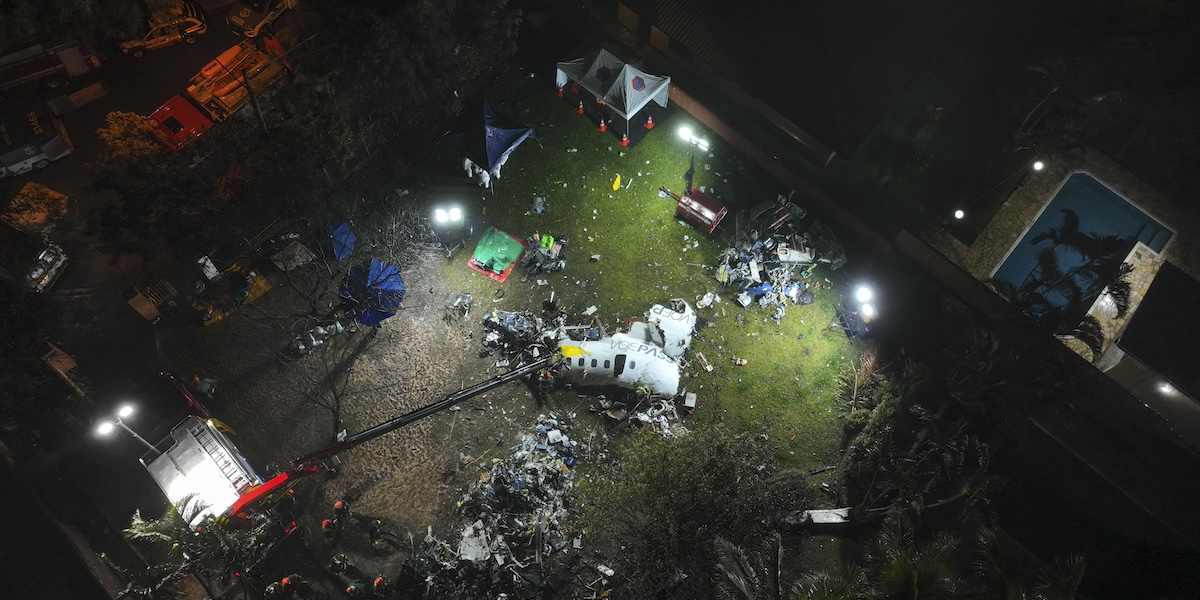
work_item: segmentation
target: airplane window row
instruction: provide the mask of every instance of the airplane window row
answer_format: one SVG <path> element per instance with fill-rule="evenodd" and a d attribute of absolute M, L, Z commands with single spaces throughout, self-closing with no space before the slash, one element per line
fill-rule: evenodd
<path fill-rule="evenodd" d="M 591 359 L 590 366 L 595 369 L 598 365 L 598 359 Z M 603 368 L 608 369 L 611 367 L 611 363 L 608 359 L 603 362 Z M 578 366 L 583 367 L 585 364 L 585 359 L 581 356 L 578 360 Z M 630 361 L 628 365 L 630 369 L 636 368 L 636 364 L 634 361 Z"/>

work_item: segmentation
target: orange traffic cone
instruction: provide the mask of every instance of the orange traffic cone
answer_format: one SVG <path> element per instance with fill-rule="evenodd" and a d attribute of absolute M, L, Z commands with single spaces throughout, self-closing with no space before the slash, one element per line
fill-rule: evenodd
<path fill-rule="evenodd" d="M 579 101 L 577 108 L 577 113 L 582 115 L 583 113 L 584 115 L 584 106 L 582 101 Z"/>
<path fill-rule="evenodd" d="M 622 135 L 622 139 L 620 143 L 621 147 L 628 147 L 630 143 L 630 141 L 627 135 L 623 133 Z"/>
<path fill-rule="evenodd" d="M 564 91 L 562 86 L 557 86 L 557 97 L 559 98 L 563 98 L 564 96 Z"/>
<path fill-rule="evenodd" d="M 599 124 L 598 131 L 602 133 L 607 131 L 607 129 L 606 120 L 602 119 L 601 119 Z"/>
<path fill-rule="evenodd" d="M 644 126 L 647 130 L 651 130 L 653 129 L 655 125 L 654 123 L 651 115 L 647 115 L 647 120 Z"/>

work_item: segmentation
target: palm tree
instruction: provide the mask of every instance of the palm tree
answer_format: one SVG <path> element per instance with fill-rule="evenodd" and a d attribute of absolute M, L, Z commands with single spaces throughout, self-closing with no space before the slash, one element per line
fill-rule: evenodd
<path fill-rule="evenodd" d="M 136 517 L 130 528 L 124 530 L 125 537 L 132 541 L 140 541 L 165 549 L 165 560 L 154 568 L 183 573 L 190 573 L 205 590 L 209 598 L 216 599 L 215 594 L 206 578 L 201 576 L 204 570 L 203 561 L 212 552 L 205 544 L 205 538 L 199 534 L 205 527 L 193 528 L 192 524 L 207 507 L 193 495 L 188 495 L 175 504 L 160 519 L 144 520 Z"/>
<path fill-rule="evenodd" d="M 877 536 L 867 542 L 867 564 L 871 574 L 870 579 L 875 588 L 872 597 L 882 600 L 941 600 L 959 597 L 960 580 L 955 559 L 959 548 L 958 540 L 948 535 L 939 535 L 929 540 L 918 540 L 907 514 L 895 509 L 885 519 Z"/>
<path fill-rule="evenodd" d="M 716 567 L 715 587 L 717 600 L 788 600 L 795 592 L 796 584 L 783 580 L 783 548 L 779 532 L 771 532 L 760 544 L 756 550 L 748 554 L 741 548 L 721 537 L 716 538 L 715 545 L 718 561 Z"/>
<path fill-rule="evenodd" d="M 177 565 L 166 563 L 151 564 L 147 568 L 128 570 L 113 562 L 103 553 L 99 556 L 118 576 L 126 585 L 119 594 L 119 598 L 128 598 L 134 600 L 173 600 L 183 595 L 173 585 L 187 575 Z"/>
<path fill-rule="evenodd" d="M 974 561 L 975 581 L 979 595 L 991 598 L 1004 598 L 1008 600 L 1073 600 L 1086 568 L 1086 560 L 1078 554 L 1056 560 L 1051 566 L 1039 560 L 1002 532 L 990 527 L 980 527 L 976 537 L 978 559 Z"/>
<path fill-rule="evenodd" d="M 838 569 L 834 571 L 819 571 L 802 575 L 797 583 L 794 600 L 862 600 L 868 598 L 868 583 L 862 568 L 852 566 Z"/>

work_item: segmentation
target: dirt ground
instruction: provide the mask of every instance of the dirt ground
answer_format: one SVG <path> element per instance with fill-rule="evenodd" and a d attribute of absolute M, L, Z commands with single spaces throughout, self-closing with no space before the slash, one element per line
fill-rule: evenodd
<path fill-rule="evenodd" d="M 236 432 L 235 440 L 261 476 L 331 442 L 336 434 L 333 406 L 337 405 L 344 429 L 352 434 L 440 399 L 447 394 L 495 375 L 494 357 L 479 357 L 482 315 L 493 306 L 482 306 L 466 316 L 449 316 L 444 306 L 461 290 L 451 289 L 440 271 L 463 266 L 459 262 L 448 266 L 443 253 L 431 251 L 403 272 L 408 290 L 403 309 L 371 337 L 366 330 L 343 333 L 305 357 L 288 360 L 280 352 L 294 335 L 304 305 L 295 291 L 308 282 L 290 286 L 284 273 L 269 274 L 273 290 L 224 321 L 207 327 L 161 331 L 159 349 L 171 363 L 187 365 L 220 381 L 210 410 Z M 479 475 L 481 463 L 505 456 L 519 433 L 533 425 L 540 411 L 580 412 L 584 417 L 573 437 L 608 438 L 602 426 L 587 410 L 593 399 L 568 392 L 555 392 L 541 407 L 524 384 L 513 382 L 338 455 L 340 475 L 330 478 L 319 472 L 295 488 L 306 513 L 300 523 L 319 549 L 345 552 L 365 571 L 396 574 L 414 544 L 419 546 L 430 526 L 438 537 L 456 543 L 460 524 L 454 505 Z M 330 505 L 339 498 L 349 501 L 356 518 L 381 518 L 398 542 L 383 552 L 372 549 L 364 526 L 349 526 L 333 548 L 320 546 L 320 521 L 332 515 Z M 530 308 L 513 305 L 500 307 L 513 310 Z"/>

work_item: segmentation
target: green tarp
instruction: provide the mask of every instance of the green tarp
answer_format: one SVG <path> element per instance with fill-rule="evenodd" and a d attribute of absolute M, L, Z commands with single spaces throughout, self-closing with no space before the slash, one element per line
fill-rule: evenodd
<path fill-rule="evenodd" d="M 490 227 L 482 236 L 474 252 L 474 261 L 477 266 L 499 273 L 503 271 L 515 262 L 520 256 L 524 249 L 520 241 L 505 233 Z"/>

